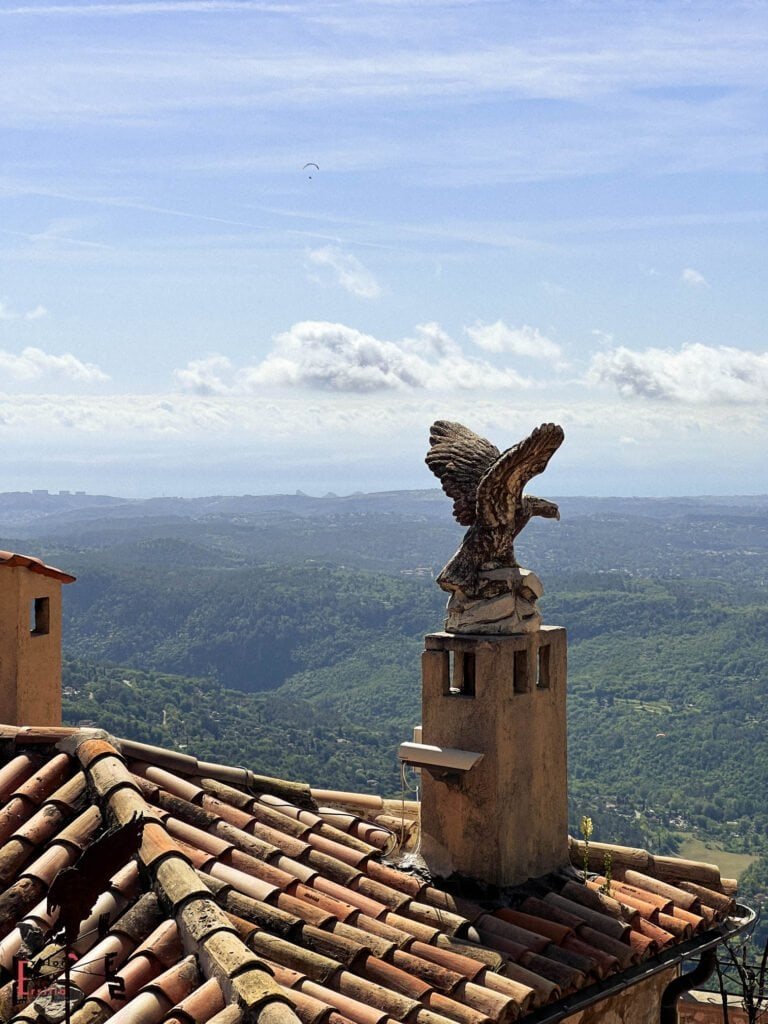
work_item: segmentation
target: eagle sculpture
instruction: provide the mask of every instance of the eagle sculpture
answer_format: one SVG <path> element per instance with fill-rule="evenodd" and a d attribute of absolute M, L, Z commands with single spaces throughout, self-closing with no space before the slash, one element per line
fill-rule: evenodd
<path fill-rule="evenodd" d="M 499 591 L 480 577 L 481 572 L 518 567 L 514 552 L 514 540 L 533 515 L 559 519 L 558 506 L 553 502 L 522 493 L 529 480 L 542 472 L 564 439 L 563 429 L 556 424 L 546 423 L 534 429 L 527 438 L 502 452 L 488 441 L 459 423 L 441 420 L 433 424 L 430 433 L 430 448 L 425 461 L 439 479 L 446 494 L 454 500 L 453 513 L 459 523 L 469 528 L 459 549 L 437 577 L 438 586 L 449 592 L 460 592 L 467 598 L 489 598 Z"/>

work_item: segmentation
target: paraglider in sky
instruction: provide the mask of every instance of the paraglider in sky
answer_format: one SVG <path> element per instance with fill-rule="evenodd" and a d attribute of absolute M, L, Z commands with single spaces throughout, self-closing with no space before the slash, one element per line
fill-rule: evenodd
<path fill-rule="evenodd" d="M 314 168 L 319 171 L 319 165 L 312 162 L 307 162 L 302 169 L 305 170 L 308 168 Z M 309 180 L 312 180 L 312 175 L 308 175 Z"/>

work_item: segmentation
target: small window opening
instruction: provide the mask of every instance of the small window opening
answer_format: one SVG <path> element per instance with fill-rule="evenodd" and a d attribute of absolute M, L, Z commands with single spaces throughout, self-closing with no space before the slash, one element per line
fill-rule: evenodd
<path fill-rule="evenodd" d="M 537 688 L 542 689 L 549 689 L 550 685 L 550 646 L 543 646 L 538 649 L 537 672 Z"/>
<path fill-rule="evenodd" d="M 458 651 L 450 653 L 450 694 L 471 697 L 475 697 L 475 657 L 474 653 Z"/>
<path fill-rule="evenodd" d="M 527 693 L 530 689 L 530 683 L 528 667 L 528 657 L 527 650 L 514 651 L 513 678 L 513 689 L 514 693 Z"/>
<path fill-rule="evenodd" d="M 33 599 L 30 609 L 30 633 L 35 636 L 48 635 L 50 628 L 50 609 L 48 597 L 42 597 Z"/>

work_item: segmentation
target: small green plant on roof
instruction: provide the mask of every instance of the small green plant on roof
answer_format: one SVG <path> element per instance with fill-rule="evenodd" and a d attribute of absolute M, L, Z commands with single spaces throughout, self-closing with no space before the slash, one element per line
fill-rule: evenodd
<path fill-rule="evenodd" d="M 585 815 L 581 817 L 580 828 L 585 843 L 583 859 L 583 880 L 586 885 L 588 873 L 589 849 L 589 842 L 593 832 L 593 823 L 591 817 Z"/>
<path fill-rule="evenodd" d="M 604 875 L 605 881 L 600 887 L 600 891 L 606 895 L 611 897 L 612 869 L 612 853 L 609 849 L 604 856 Z"/>

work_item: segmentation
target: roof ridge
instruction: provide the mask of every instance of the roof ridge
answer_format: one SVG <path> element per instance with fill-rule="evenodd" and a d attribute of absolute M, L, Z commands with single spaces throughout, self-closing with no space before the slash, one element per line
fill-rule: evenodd
<path fill-rule="evenodd" d="M 124 757 L 109 740 L 86 735 L 69 737 L 67 744 L 78 759 L 106 814 L 123 826 L 138 812 L 145 821 L 139 855 L 139 859 L 152 878 L 161 900 L 168 905 L 181 933 L 184 948 L 196 955 L 205 978 L 215 978 L 229 999 L 239 1004 L 247 1015 L 261 1010 L 271 1003 L 282 1003 L 290 1014 L 284 1021 L 298 1024 L 289 1001 L 273 978 L 270 970 L 243 942 L 216 902 L 213 894 L 199 877 L 152 807 L 146 802 L 128 769 Z"/>

